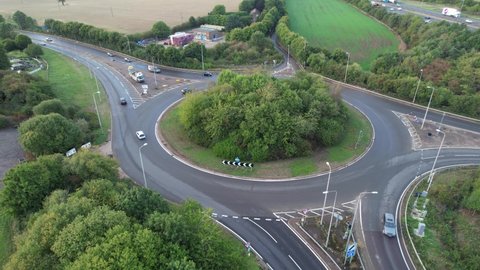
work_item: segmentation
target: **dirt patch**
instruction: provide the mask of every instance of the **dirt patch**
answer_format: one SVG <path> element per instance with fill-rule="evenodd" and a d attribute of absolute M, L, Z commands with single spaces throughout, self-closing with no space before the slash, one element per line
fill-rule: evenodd
<path fill-rule="evenodd" d="M 422 130 L 422 118 L 412 115 L 408 115 L 407 119 L 408 119 L 415 132 L 420 140 L 421 144 L 420 148 L 438 148 L 440 145 L 444 135 L 436 130 L 439 129 L 445 133 L 445 137 L 443 147 L 453 147 L 476 148 L 480 148 L 480 134 L 478 133 L 442 124 L 442 123 L 426 120 Z"/>
<path fill-rule="evenodd" d="M 19 10 L 34 18 L 42 25 L 45 19 L 50 18 L 65 21 L 76 21 L 96 26 L 102 28 L 128 33 L 135 33 L 150 30 L 154 23 L 161 20 L 171 26 L 177 25 L 188 20 L 191 15 L 195 17 L 207 15 L 211 11 L 215 5 L 220 4 L 225 5 L 227 11 L 237 11 L 241 0 L 164 0 L 160 1 L 156 0 L 137 0 L 133 1 L 121 0 L 105 0 L 101 1 L 91 0 L 67 0 L 64 6 L 53 0 L 2 0 L 0 7 L 0 14 L 11 15 L 16 11 Z"/>

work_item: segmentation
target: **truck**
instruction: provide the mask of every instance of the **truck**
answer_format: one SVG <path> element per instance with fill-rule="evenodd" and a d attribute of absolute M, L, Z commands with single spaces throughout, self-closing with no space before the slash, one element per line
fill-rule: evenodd
<path fill-rule="evenodd" d="M 135 81 L 138 82 L 144 82 L 144 76 L 142 72 L 138 71 L 135 70 L 133 66 L 129 66 L 128 69 L 129 76 Z"/>
<path fill-rule="evenodd" d="M 457 18 L 460 17 L 461 12 L 458 10 L 454 8 L 451 8 L 445 7 L 442 9 L 442 13 L 443 15 Z"/>

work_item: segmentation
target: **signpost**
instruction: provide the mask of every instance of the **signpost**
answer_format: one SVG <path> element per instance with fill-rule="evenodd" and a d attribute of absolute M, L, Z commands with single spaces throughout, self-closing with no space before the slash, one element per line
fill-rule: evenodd
<path fill-rule="evenodd" d="M 350 258 L 350 264 L 352 259 L 355 256 L 356 252 L 357 243 L 355 241 L 353 244 L 349 245 L 346 251 L 346 258 Z"/>

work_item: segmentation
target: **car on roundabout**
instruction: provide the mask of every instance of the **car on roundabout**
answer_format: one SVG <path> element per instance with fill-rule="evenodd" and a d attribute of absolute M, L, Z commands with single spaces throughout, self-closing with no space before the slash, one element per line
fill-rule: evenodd
<path fill-rule="evenodd" d="M 143 131 L 141 130 L 137 131 L 136 130 L 136 135 L 139 140 L 144 140 L 146 137 Z"/>
<path fill-rule="evenodd" d="M 389 213 L 385 213 L 384 215 L 383 224 L 384 222 L 383 234 L 391 238 L 396 236 L 396 227 L 395 218 L 393 214 Z"/>

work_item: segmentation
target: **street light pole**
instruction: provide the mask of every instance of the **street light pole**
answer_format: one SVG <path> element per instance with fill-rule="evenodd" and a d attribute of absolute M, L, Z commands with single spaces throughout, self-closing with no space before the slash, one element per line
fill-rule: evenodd
<path fill-rule="evenodd" d="M 139 147 L 139 153 L 141 165 L 143 175 L 144 183 L 144 187 L 148 189 L 147 184 L 145 173 L 143 161 L 142 154 L 141 152 L 142 148 L 148 145 L 148 143 L 144 143 L 143 145 Z"/>
<path fill-rule="evenodd" d="M 361 199 L 364 194 L 378 194 L 378 192 L 376 191 L 373 191 L 369 192 L 361 192 L 359 195 L 354 212 L 354 215 L 352 221 L 351 227 L 348 234 L 345 251 L 344 252 L 345 259 L 344 260 L 344 265 L 346 264 L 347 256 L 347 252 L 350 239 L 353 231 L 353 227 L 355 223 L 356 215 Z"/>
<path fill-rule="evenodd" d="M 131 54 L 132 56 L 131 49 L 128 35 L 126 35 L 128 48 L 130 56 Z"/>
<path fill-rule="evenodd" d="M 324 198 L 324 202 L 323 204 L 321 217 L 320 224 L 321 226 L 323 223 L 324 211 L 326 203 L 328 190 L 329 186 L 330 179 L 331 173 L 331 167 L 329 163 L 330 162 L 326 162 L 326 164 L 329 168 L 329 172 L 328 176 L 327 185 L 326 189 L 324 193 L 325 194 Z"/>
<path fill-rule="evenodd" d="M 154 73 L 155 87 L 157 90 L 158 88 L 158 87 L 156 75 L 156 69 L 154 59 L 154 57 L 152 57 L 152 64 Z"/>
<path fill-rule="evenodd" d="M 443 134 L 443 137 L 439 148 L 437 152 L 437 154 L 434 161 L 432 168 L 429 175 L 428 182 L 428 186 L 426 191 L 428 195 L 428 192 L 431 186 L 433 179 L 433 174 L 435 166 L 441 150 L 446 136 L 445 132 L 441 131 L 440 129 L 436 129 L 436 131 Z"/>
<path fill-rule="evenodd" d="M 419 87 L 422 77 L 423 73 L 423 69 L 419 70 L 421 71 L 420 77 L 418 81 L 415 93 L 413 99 L 412 103 L 415 103 L 416 96 L 418 91 Z"/>
<path fill-rule="evenodd" d="M 201 44 L 201 53 L 202 67 L 202 71 L 204 71 L 204 63 L 203 48 L 203 42 L 202 40 L 200 46 Z"/>
<path fill-rule="evenodd" d="M 427 107 L 424 117 L 423 121 L 422 122 L 421 129 L 423 129 L 427 114 L 428 114 L 428 112 L 431 102 L 435 89 L 434 87 L 428 86 L 427 87 L 428 89 L 432 88 L 432 91 Z"/>
<path fill-rule="evenodd" d="M 347 56 L 347 63 L 345 73 L 344 83 L 346 83 L 348 70 L 350 55 L 350 53 L 348 52 L 346 52 Z"/>
<path fill-rule="evenodd" d="M 328 233 L 327 234 L 327 238 L 326 240 L 325 247 L 328 247 L 329 237 L 330 237 L 331 227 L 333 219 L 334 214 L 335 212 L 335 208 L 337 195 L 337 191 L 335 190 L 333 191 L 325 191 L 322 193 L 326 194 L 332 192 L 334 192 L 335 193 L 333 206 L 330 220 L 329 225 Z"/>
<path fill-rule="evenodd" d="M 99 94 L 101 92 L 99 92 L 92 93 L 92 95 L 93 98 L 96 111 L 99 123 L 102 133 L 103 135 L 103 128 L 101 120 L 99 113 L 98 107 L 97 104 L 95 97 L 95 94 Z"/>

